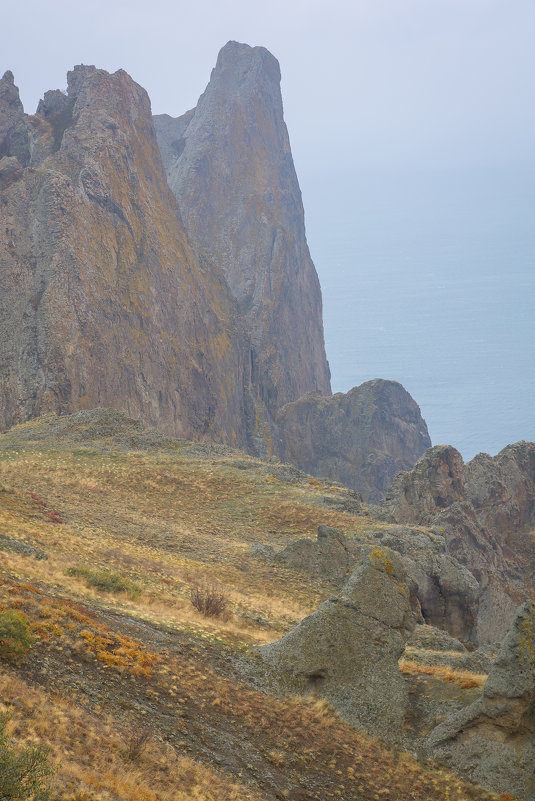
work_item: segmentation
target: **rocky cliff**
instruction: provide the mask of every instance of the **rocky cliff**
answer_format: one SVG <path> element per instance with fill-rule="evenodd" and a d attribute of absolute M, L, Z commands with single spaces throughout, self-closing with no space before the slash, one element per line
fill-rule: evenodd
<path fill-rule="evenodd" d="M 0 262 L 0 427 L 4 428 L 48 410 L 63 411 L 111 404 L 176 434 L 246 443 L 243 385 L 249 373 L 249 355 L 233 319 L 235 305 L 223 277 L 213 270 L 208 275 L 187 239 L 167 183 L 155 137 L 148 95 L 122 70 L 113 74 L 81 65 L 68 74 L 68 93 L 47 92 L 34 116 L 25 116 L 10 72 L 0 81 Z"/>
<path fill-rule="evenodd" d="M 68 92 L 47 91 L 34 116 L 25 114 L 10 71 L 0 82 L 0 430 L 50 410 L 61 412 L 111 405 L 175 435 L 228 442 L 256 454 L 276 456 L 316 475 L 326 475 L 376 500 L 381 499 L 397 470 L 410 468 L 430 442 L 417 406 L 403 388 L 392 382 L 374 381 L 332 399 L 323 338 L 320 285 L 306 243 L 303 208 L 283 116 L 278 62 L 266 49 L 230 42 L 221 50 L 209 84 L 195 109 L 176 119 L 164 115 L 152 118 L 148 95 L 122 70 L 112 75 L 95 67 L 79 66 L 68 74 Z"/>
<path fill-rule="evenodd" d="M 324 476 L 340 482 L 361 493 L 366 500 L 377 502 L 383 499 L 397 473 L 411 468 L 431 443 L 427 429 L 418 406 L 406 390 L 396 382 L 377 379 L 354 388 L 346 394 L 340 393 L 327 397 L 311 394 L 281 408 L 277 415 L 278 437 L 277 448 L 281 458 L 316 476 Z"/>
<path fill-rule="evenodd" d="M 155 117 L 156 130 L 171 189 L 177 199 L 185 226 L 196 248 L 222 268 L 250 336 L 250 360 L 254 395 L 272 415 L 278 407 L 312 390 L 330 395 L 330 374 L 324 350 L 321 291 L 305 238 L 304 211 L 283 116 L 279 62 L 264 48 L 229 42 L 220 52 L 209 83 L 195 109 L 176 119 L 163 115 Z"/>

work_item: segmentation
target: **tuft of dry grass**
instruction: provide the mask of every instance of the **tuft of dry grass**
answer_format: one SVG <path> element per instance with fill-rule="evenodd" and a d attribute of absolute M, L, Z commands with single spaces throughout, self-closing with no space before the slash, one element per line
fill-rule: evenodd
<path fill-rule="evenodd" d="M 405 675 L 412 676 L 426 675 L 447 683 L 454 683 L 459 685 L 463 689 L 468 689 L 477 687 L 482 688 L 485 683 L 487 678 L 487 674 L 475 674 L 471 672 L 445 666 L 425 665 L 406 659 L 399 659 L 399 666 L 400 672 Z"/>

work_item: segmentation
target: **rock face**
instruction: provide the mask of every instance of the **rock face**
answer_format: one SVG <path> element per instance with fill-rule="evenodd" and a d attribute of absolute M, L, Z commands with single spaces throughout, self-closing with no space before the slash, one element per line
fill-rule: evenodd
<path fill-rule="evenodd" d="M 171 189 L 177 199 L 185 226 L 196 248 L 222 268 L 250 336 L 250 363 L 254 394 L 271 415 L 281 405 L 312 391 L 330 394 L 330 375 L 324 349 L 321 295 L 318 279 L 306 244 L 303 207 L 283 115 L 278 61 L 265 49 L 230 41 L 221 51 L 209 83 L 196 108 L 176 120 L 165 115 L 155 117 L 156 130 Z"/>
<path fill-rule="evenodd" d="M 0 82 L 0 180 L 2 191 L 0 209 L 0 429 L 50 410 L 59 412 L 98 406 L 115 406 L 177 435 L 247 443 L 243 390 L 249 375 L 249 355 L 235 326 L 228 325 L 236 308 L 221 274 L 206 275 L 185 234 L 160 159 L 147 95 L 123 70 L 113 74 L 81 65 L 68 74 L 68 94 L 47 92 L 36 116 L 24 116 L 10 72 Z"/>
<path fill-rule="evenodd" d="M 402 386 L 396 382 L 375 379 L 354 388 L 346 394 L 339 393 L 327 398 L 316 394 L 308 395 L 293 403 L 285 405 L 276 415 L 279 434 L 278 451 L 281 458 L 314 475 L 328 477 L 356 490 L 368 501 L 377 502 L 383 499 L 395 476 L 400 471 L 410 469 L 431 443 L 426 425 L 415 402 Z"/>
<path fill-rule="evenodd" d="M 260 654 L 281 688 L 287 692 L 316 693 L 325 698 L 352 724 L 390 740 L 402 741 L 402 726 L 407 703 L 407 693 L 397 662 L 403 651 L 405 642 L 415 625 L 417 605 L 414 590 L 401 563 L 396 555 L 386 549 L 372 548 L 364 557 L 347 582 L 340 597 L 331 598 L 280 640 L 259 649 Z"/>
<path fill-rule="evenodd" d="M 432 755 L 454 768 L 458 772 L 494 792 L 510 793 L 523 801 L 532 801 L 535 797 L 535 602 L 529 600 L 519 608 L 512 625 L 491 668 L 481 698 L 471 705 L 449 717 L 432 732 L 428 739 L 427 748 Z"/>
<path fill-rule="evenodd" d="M 520 533 L 535 525 L 535 443 L 520 442 L 508 446 L 495 457 L 481 454 L 464 466 L 461 455 L 451 446 L 437 446 L 427 451 L 410 472 L 400 473 L 394 481 L 384 505 L 385 514 L 395 522 L 434 526 L 445 534 L 446 552 L 469 569 L 480 584 L 477 639 L 481 642 L 491 642 L 501 639 L 509 628 L 518 602 L 529 596 L 533 589 L 533 567 L 535 563 L 535 543 L 530 536 L 519 542 Z"/>
<path fill-rule="evenodd" d="M 416 405 L 397 383 L 376 381 L 330 400 L 330 379 L 324 346 L 319 283 L 306 243 L 302 203 L 283 117 L 278 62 L 267 50 L 231 42 L 222 49 L 210 81 L 196 108 L 176 120 L 165 115 L 152 119 L 148 95 L 122 69 L 111 75 L 92 66 L 78 66 L 68 74 L 68 92 L 46 91 L 35 115 L 25 115 L 12 73 L 6 71 L 0 85 L 0 430 L 52 410 L 59 413 L 113 406 L 174 436 L 226 442 L 261 456 L 274 455 L 316 475 L 327 475 L 378 501 L 397 470 L 410 468 L 430 440 Z"/>

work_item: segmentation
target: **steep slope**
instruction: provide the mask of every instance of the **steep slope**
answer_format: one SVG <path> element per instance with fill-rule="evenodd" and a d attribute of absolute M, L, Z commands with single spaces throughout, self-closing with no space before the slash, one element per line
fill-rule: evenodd
<path fill-rule="evenodd" d="M 168 433 L 246 443 L 243 385 L 248 383 L 249 355 L 235 321 L 235 306 L 223 277 L 214 270 L 206 272 L 189 243 L 167 183 L 155 137 L 148 95 L 122 70 L 113 74 L 81 65 L 68 74 L 68 93 L 46 92 L 35 116 L 25 116 L 10 72 L 0 82 L 0 296 L 0 429 L 48 410 L 63 411 L 112 404 L 159 426 Z"/>
<path fill-rule="evenodd" d="M 490 801 L 492 796 L 375 739 L 356 731 L 315 695 L 282 697 L 261 681 L 259 646 L 278 640 L 340 589 L 328 578 L 267 562 L 253 553 L 252 544 L 286 546 L 322 525 L 341 529 L 348 544 L 370 546 L 382 525 L 368 515 L 334 509 L 352 496 L 343 488 L 221 446 L 171 440 L 113 410 L 94 410 L 33 420 L 0 435 L 0 611 L 25 616 L 35 641 L 26 659 L 7 663 L 0 654 L 0 712 L 10 711 L 9 742 L 38 742 L 52 748 L 51 759 L 57 765 L 51 796 L 59 801 L 112 798 L 121 801 L 281 801 L 325 801 L 391 798 L 400 801 Z M 368 574 L 364 585 L 353 575 L 352 603 L 365 606 L 366 643 L 379 656 L 398 648 L 396 632 L 376 621 L 375 597 L 384 599 L 390 583 L 391 613 L 407 603 L 394 577 Z M 431 676 L 425 672 L 441 654 L 420 652 L 423 681 L 414 671 L 413 648 L 408 700 L 432 693 L 448 706 L 472 703 L 478 690 L 464 688 L 443 665 Z M 225 616 L 205 617 L 191 605 L 191 589 L 215 585 L 228 602 Z M 370 711 L 388 715 L 380 683 Z M 345 630 L 333 648 L 355 647 Z M 375 671 L 380 676 L 397 669 L 395 663 Z M 462 681 L 474 681 L 459 653 L 463 663 Z M 434 710 L 444 718 L 444 703 Z"/>
<path fill-rule="evenodd" d="M 278 61 L 265 49 L 230 41 L 220 52 L 209 83 L 196 108 L 176 120 L 165 115 L 155 116 L 156 130 L 170 186 L 176 196 L 186 228 L 197 248 L 223 269 L 251 337 L 250 359 L 254 392 L 271 414 L 280 406 L 312 390 L 330 395 L 330 376 L 324 348 L 320 286 L 306 243 L 303 207 L 283 115 Z"/>

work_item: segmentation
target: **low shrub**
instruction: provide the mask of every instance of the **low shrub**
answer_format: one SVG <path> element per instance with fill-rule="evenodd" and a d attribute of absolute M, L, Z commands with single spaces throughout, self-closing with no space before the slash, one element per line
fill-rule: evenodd
<path fill-rule="evenodd" d="M 125 750 L 125 759 L 132 761 L 136 761 L 141 755 L 153 737 L 154 731 L 151 726 L 133 727 L 124 734 Z"/>
<path fill-rule="evenodd" d="M 106 571 L 94 571 L 84 567 L 71 567 L 66 572 L 67 575 L 84 579 L 86 585 L 94 588 L 98 590 L 117 594 L 124 593 L 133 599 L 139 597 L 142 592 L 142 588 L 131 580 L 118 574 Z"/>
<path fill-rule="evenodd" d="M 5 731 L 8 717 L 4 712 L 0 717 L 0 800 L 7 801 L 47 801 L 50 797 L 46 784 L 46 780 L 54 771 L 48 760 L 48 750 L 41 746 L 34 746 L 26 748 L 16 749 L 10 745 Z"/>
<path fill-rule="evenodd" d="M 25 656 L 29 650 L 33 641 L 29 631 L 28 621 L 26 617 L 22 612 L 14 610 L 8 610 L 0 613 L 0 658 L 6 660 L 14 660 Z"/>
<path fill-rule="evenodd" d="M 192 587 L 190 597 L 193 607 L 206 617 L 220 617 L 228 610 L 229 600 L 220 587 L 214 584 L 205 585 L 197 584 Z"/>

